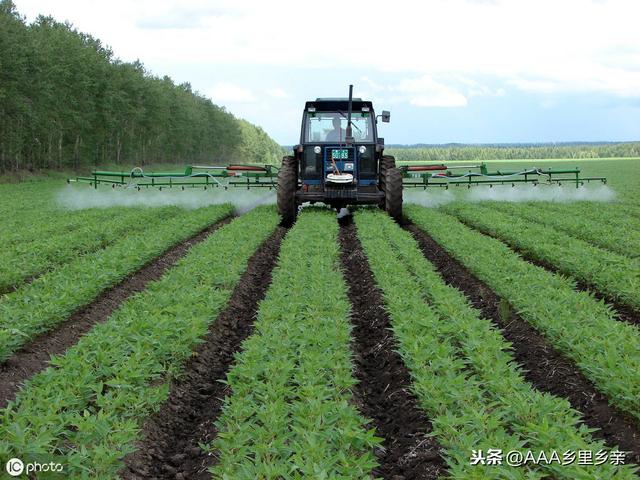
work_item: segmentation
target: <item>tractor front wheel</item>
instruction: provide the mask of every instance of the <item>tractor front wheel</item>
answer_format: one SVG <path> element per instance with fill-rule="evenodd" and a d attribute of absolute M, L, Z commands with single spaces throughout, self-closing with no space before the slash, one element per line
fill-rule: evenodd
<path fill-rule="evenodd" d="M 397 168 L 390 168 L 386 170 L 385 199 L 385 210 L 396 222 L 401 223 L 402 221 L 403 185 L 402 172 Z"/>
<path fill-rule="evenodd" d="M 295 220 L 297 212 L 297 208 L 295 194 L 297 187 L 297 163 L 295 157 L 291 156 L 285 156 L 278 174 L 277 197 L 277 201 L 278 211 L 282 218 L 282 225 L 290 226 Z"/>

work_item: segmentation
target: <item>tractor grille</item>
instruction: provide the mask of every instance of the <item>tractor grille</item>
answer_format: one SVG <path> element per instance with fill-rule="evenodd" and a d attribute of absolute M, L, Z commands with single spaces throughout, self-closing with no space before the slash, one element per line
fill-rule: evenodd
<path fill-rule="evenodd" d="M 329 199 L 357 199 L 357 188 L 350 186 L 348 187 L 337 188 L 333 187 L 325 187 L 325 197 Z"/>

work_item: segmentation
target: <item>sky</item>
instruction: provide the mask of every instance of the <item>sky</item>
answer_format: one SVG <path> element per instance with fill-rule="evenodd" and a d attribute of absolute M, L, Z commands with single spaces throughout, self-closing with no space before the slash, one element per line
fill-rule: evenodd
<path fill-rule="evenodd" d="M 280 144 L 293 145 L 299 141 L 300 121 L 304 102 L 319 97 L 347 96 L 349 83 L 354 85 L 354 96 L 372 100 L 377 111 L 391 110 L 391 122 L 380 127 L 387 144 L 440 143 L 487 143 L 640 140 L 640 2 L 636 0 L 376 0 L 270 1 L 248 0 L 112 0 L 108 2 L 89 0 L 13 0 L 19 12 L 31 23 L 39 13 L 72 23 L 78 29 L 102 40 L 122 61 L 140 60 L 151 74 L 171 77 L 178 83 L 189 82 L 193 88 L 236 115 L 259 125 Z"/>

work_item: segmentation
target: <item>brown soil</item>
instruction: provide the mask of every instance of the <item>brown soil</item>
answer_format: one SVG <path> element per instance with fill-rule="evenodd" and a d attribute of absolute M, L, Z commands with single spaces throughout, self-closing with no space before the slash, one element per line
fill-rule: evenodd
<path fill-rule="evenodd" d="M 352 305 L 353 343 L 355 375 L 359 381 L 354 392 L 357 405 L 363 415 L 372 419 L 378 435 L 384 438 L 383 448 L 376 455 L 380 465 L 374 472 L 375 476 L 393 480 L 414 479 L 434 479 L 446 472 L 439 446 L 433 437 L 426 436 L 432 431 L 431 424 L 419 406 L 416 398 L 411 391 L 411 380 L 408 370 L 397 351 L 398 350 L 380 292 L 375 284 L 368 262 L 358 239 L 355 226 L 344 220 L 339 236 L 342 263 L 348 288 L 348 296 Z"/>
<path fill-rule="evenodd" d="M 598 429 L 592 436 L 602 439 L 610 446 L 618 445 L 622 450 L 631 452 L 627 458 L 628 462 L 640 463 L 640 432 L 639 423 L 632 417 L 609 404 L 606 397 L 583 375 L 573 361 L 565 357 L 553 348 L 540 333 L 524 320 L 503 300 L 486 285 L 474 276 L 459 262 L 450 255 L 434 240 L 427 234 L 414 225 L 404 227 L 413 234 L 426 258 L 435 265 L 446 282 L 464 293 L 474 307 L 478 308 L 484 316 L 500 328 L 503 335 L 513 346 L 513 353 L 516 360 L 524 369 L 523 375 L 536 389 L 566 398 L 574 408 L 582 414 L 584 423 L 589 427 Z"/>
<path fill-rule="evenodd" d="M 149 282 L 157 280 L 196 244 L 202 241 L 215 230 L 232 219 L 227 218 L 208 227 L 189 239 L 172 247 L 160 256 L 147 264 L 118 284 L 104 291 L 89 304 L 73 314 L 66 320 L 49 331 L 40 334 L 0 365 L 0 408 L 5 407 L 15 396 L 21 385 L 29 378 L 47 367 L 51 356 L 61 354 L 78 342 L 79 338 L 90 330 L 96 324 L 105 321 L 121 304 L 135 293 L 143 291 Z"/>
<path fill-rule="evenodd" d="M 181 376 L 172 382 L 168 399 L 163 404 L 158 412 L 149 417 L 143 426 L 140 441 L 135 452 L 125 457 L 125 466 L 120 476 L 125 479 L 173 479 L 182 480 L 207 479 L 211 477 L 207 470 L 214 462 L 215 457 L 199 448 L 199 443 L 211 443 L 217 434 L 214 423 L 221 411 L 224 398 L 231 393 L 223 382 L 242 343 L 252 332 L 258 304 L 262 300 L 271 281 L 271 273 L 276 263 L 281 242 L 287 230 L 279 226 L 250 259 L 247 269 L 235 289 L 225 309 L 210 326 L 207 334 L 195 351 L 195 355 L 188 361 Z"/>
<path fill-rule="evenodd" d="M 605 301 L 613 307 L 615 316 L 619 319 L 628 323 L 640 326 L 640 313 L 630 306 L 623 303 L 610 295 L 599 291 L 597 286 L 574 278 L 571 274 L 564 273 L 553 263 L 539 259 L 531 254 L 523 251 L 515 247 L 498 236 L 479 231 L 471 225 L 461 219 L 458 219 L 461 223 L 483 235 L 499 240 L 529 263 L 545 269 L 553 273 L 562 275 L 574 281 L 578 290 L 592 294 L 596 299 Z"/>

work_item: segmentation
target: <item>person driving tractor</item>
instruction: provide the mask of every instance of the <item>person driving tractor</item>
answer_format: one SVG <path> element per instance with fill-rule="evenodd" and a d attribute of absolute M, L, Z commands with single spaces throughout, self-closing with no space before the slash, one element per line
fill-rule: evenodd
<path fill-rule="evenodd" d="M 328 132 L 325 139 L 326 142 L 341 142 L 345 139 L 346 135 L 345 130 L 341 128 L 341 119 L 339 116 L 335 116 L 332 121 L 333 127 L 334 129 Z"/>

